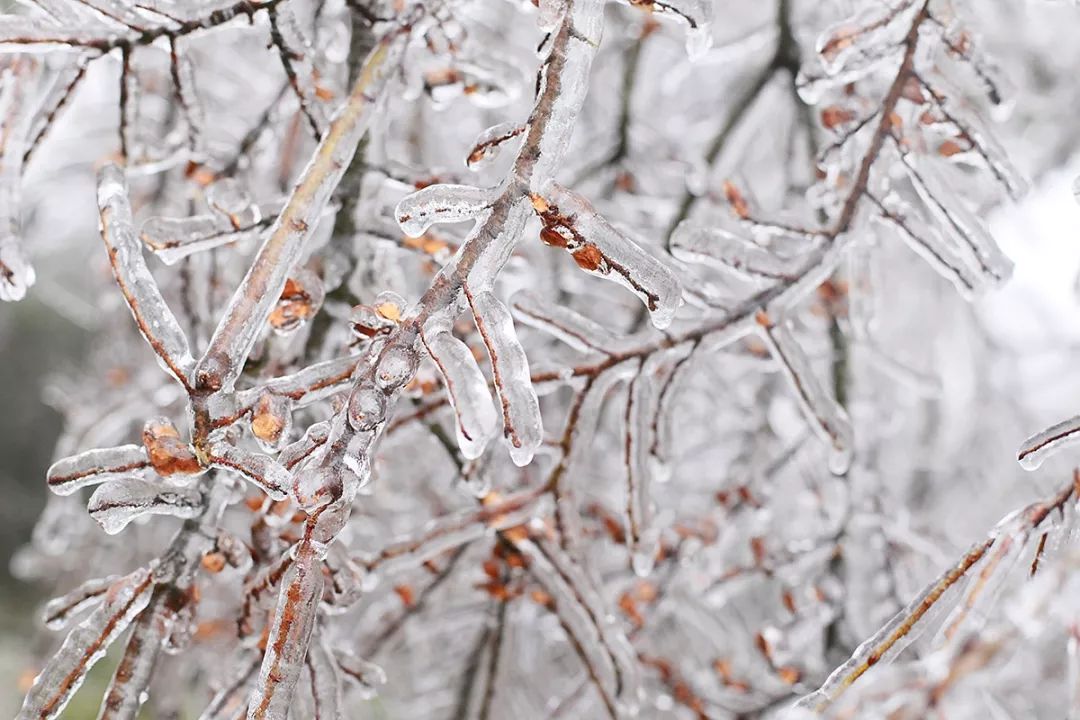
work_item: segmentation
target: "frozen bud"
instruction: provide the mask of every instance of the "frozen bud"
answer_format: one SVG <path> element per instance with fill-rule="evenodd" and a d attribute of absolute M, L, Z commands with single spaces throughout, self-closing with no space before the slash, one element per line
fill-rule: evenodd
<path fill-rule="evenodd" d="M 253 203 L 250 196 L 236 179 L 226 178 L 216 182 L 208 188 L 206 194 L 208 204 L 214 212 L 224 217 L 234 229 L 250 226 L 260 220 L 260 212 L 258 206 Z"/>
<path fill-rule="evenodd" d="M 385 292 L 380 294 L 372 305 L 358 305 L 353 308 L 350 317 L 350 323 L 354 334 L 360 338 L 369 338 L 387 334 L 398 325 L 404 313 L 405 302 L 398 294 L 391 292 Z"/>
<path fill-rule="evenodd" d="M 403 386 L 411 379 L 415 372 L 418 364 L 418 356 L 411 348 L 398 345 L 394 345 L 386 349 L 378 359 L 375 374 L 377 385 L 386 390 L 392 390 Z"/>
<path fill-rule="evenodd" d="M 294 476 L 292 498 L 303 508 L 308 509 L 328 504 L 341 495 L 343 488 L 341 473 L 335 469 L 320 466 L 305 469 Z"/>
<path fill-rule="evenodd" d="M 197 387 L 202 391 L 216 392 L 224 388 L 224 378 L 230 373 L 230 361 L 225 354 L 218 352 L 212 352 L 204 356 L 199 362 L 196 368 L 195 377 Z"/>
<path fill-rule="evenodd" d="M 348 419 L 351 427 L 358 432 L 369 431 L 379 424 L 385 418 L 386 402 L 386 395 L 381 389 L 368 385 L 362 385 L 353 392 L 350 398 L 348 406 Z"/>
<path fill-rule="evenodd" d="M 292 402 L 288 397 L 268 392 L 263 392 L 252 409 L 251 420 L 251 430 L 264 451 L 271 452 L 278 450 L 287 439 L 291 425 L 292 413 Z"/>
<path fill-rule="evenodd" d="M 181 439 L 176 428 L 168 419 L 158 417 L 147 421 L 144 427 L 142 437 L 150 462 L 156 472 L 163 477 L 175 475 L 191 475 L 201 473 L 204 469 L 190 446 Z"/>
<path fill-rule="evenodd" d="M 281 295 L 269 318 L 272 328 L 280 334 L 287 334 L 297 329 L 305 322 L 311 319 L 319 311 L 325 296 L 325 290 L 321 279 L 312 271 L 305 269 L 298 272 L 287 280 Z"/>

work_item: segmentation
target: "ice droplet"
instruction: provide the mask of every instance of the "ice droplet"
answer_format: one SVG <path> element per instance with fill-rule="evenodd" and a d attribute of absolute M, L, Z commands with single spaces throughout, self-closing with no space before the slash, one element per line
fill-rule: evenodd
<path fill-rule="evenodd" d="M 386 394 L 380 389 L 370 385 L 361 385 L 355 389 L 349 400 L 347 414 L 350 426 L 359 433 L 371 430 L 384 420 L 386 408 Z"/>

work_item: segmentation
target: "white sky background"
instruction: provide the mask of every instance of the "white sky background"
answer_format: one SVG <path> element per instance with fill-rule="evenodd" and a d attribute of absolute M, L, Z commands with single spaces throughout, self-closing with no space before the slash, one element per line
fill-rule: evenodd
<path fill-rule="evenodd" d="M 1080 297 L 1077 292 L 1077 278 L 1080 273 L 1080 207 L 1073 193 L 1074 178 L 1080 176 L 1080 156 L 1075 156 L 1058 169 L 1046 174 L 1020 203 L 1001 207 L 988 218 L 991 232 L 1015 265 L 1012 280 L 979 300 L 977 309 L 991 335 L 1004 350 L 1015 355 L 1015 369 L 1020 375 L 1007 385 L 1018 395 L 1015 399 L 1040 426 L 1030 427 L 1031 432 L 1080 412 L 1080 373 L 1077 363 L 1080 346 Z"/>

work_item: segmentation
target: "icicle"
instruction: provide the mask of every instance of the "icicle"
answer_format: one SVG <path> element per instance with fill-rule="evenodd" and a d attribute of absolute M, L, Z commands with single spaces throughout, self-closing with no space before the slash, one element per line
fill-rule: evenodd
<path fill-rule="evenodd" d="M 387 679 L 385 671 L 379 666 L 362 658 L 348 650 L 336 650 L 333 655 L 345 678 L 349 680 L 362 700 L 368 700 L 377 696 L 379 687 L 385 684 Z"/>
<path fill-rule="evenodd" d="M 42 618 L 44 625 L 51 630 L 58 630 L 64 627 L 76 616 L 100 602 L 105 592 L 122 578 L 117 575 L 111 575 L 106 577 L 87 580 L 71 591 L 48 602 L 43 609 Z"/>
<path fill-rule="evenodd" d="M 526 126 L 511 122 L 503 122 L 488 128 L 478 135 L 466 160 L 466 165 L 470 170 L 479 171 L 493 163 L 507 143 L 525 132 Z"/>
<path fill-rule="evenodd" d="M 305 659 L 310 679 L 312 697 L 314 701 L 314 720 L 339 720 L 342 716 L 342 686 L 338 663 L 327 648 L 324 639 L 320 638 L 311 644 Z"/>
<path fill-rule="evenodd" d="M 490 291 L 485 291 L 467 294 L 477 327 L 484 341 L 492 364 L 495 385 L 502 408 L 505 435 L 509 441 L 511 458 L 517 466 L 526 466 L 543 440 L 543 431 L 537 396 L 531 382 L 527 357 L 517 338 L 509 311 Z"/>
<path fill-rule="evenodd" d="M 463 455 L 467 460 L 480 457 L 496 429 L 498 418 L 486 381 L 469 346 L 454 336 L 448 317 L 432 319 L 425 327 L 423 333 L 424 344 L 443 377 L 449 398 L 457 419 L 455 425 L 458 442 Z"/>
<path fill-rule="evenodd" d="M 690 221 L 683 221 L 676 228 L 671 237 L 672 252 L 675 257 L 691 263 L 698 262 L 747 277 L 768 280 L 787 280 L 796 276 L 802 265 L 802 258 L 786 259 L 755 243 L 719 227 L 702 227 Z"/>
<path fill-rule="evenodd" d="M 713 4 L 707 0 L 665 0 L 661 2 L 654 0 L 627 0 L 630 5 L 644 8 L 660 17 L 678 17 L 688 24 L 686 43 L 687 56 L 692 60 L 700 60 L 711 47 L 713 41 L 711 30 L 713 19 Z"/>
<path fill-rule="evenodd" d="M 529 291 L 520 291 L 513 296 L 511 303 L 515 316 L 523 322 L 544 331 L 578 351 L 610 353 L 619 347 L 619 341 L 610 330 L 596 322 L 560 304 L 546 300 Z"/>
<path fill-rule="evenodd" d="M 148 514 L 167 515 L 188 519 L 198 516 L 202 508 L 202 496 L 197 490 L 165 486 L 133 478 L 125 478 L 108 482 L 93 493 L 88 504 L 88 512 L 108 534 L 116 534 L 123 530 L 131 521 Z"/>
<path fill-rule="evenodd" d="M 653 325 L 662 329 L 668 326 L 682 301 L 679 283 L 671 271 L 602 218 L 588 202 L 576 194 L 554 183 L 548 183 L 542 198 L 534 198 L 534 207 L 545 224 L 541 237 L 548 244 L 563 248 L 570 252 L 578 266 L 591 274 L 614 281 L 632 291 L 648 307 Z"/>
<path fill-rule="evenodd" d="M 117 447 L 91 450 L 57 461 L 47 471 L 47 483 L 50 490 L 58 495 L 70 495 L 80 488 L 136 473 L 150 464 L 144 447 L 135 445 L 125 445 Z"/>
<path fill-rule="evenodd" d="M 396 207 L 395 216 L 403 232 L 410 237 L 420 237 L 435 223 L 456 223 L 476 218 L 490 206 L 495 198 L 491 190 L 464 185 L 436 184 L 421 189 L 403 198 Z"/>
<path fill-rule="evenodd" d="M 16 720 L 48 720 L 58 716 L 81 685 L 90 669 L 104 656 L 109 647 L 148 604 L 154 587 L 149 569 L 142 568 L 126 576 L 111 587 L 104 595 L 100 606 L 87 618 L 71 631 L 60 648 L 36 678 L 18 715 Z"/>
<path fill-rule="evenodd" d="M 209 449 L 208 458 L 211 465 L 235 472 L 258 487 L 272 499 L 280 501 L 287 498 L 292 479 L 289 471 L 267 456 L 249 452 L 226 442 L 214 442 Z"/>
<path fill-rule="evenodd" d="M 140 229 L 140 239 L 162 262 L 171 265 L 197 252 L 230 244 L 242 242 L 255 237 L 265 228 L 261 222 L 235 228 L 230 225 L 223 225 L 220 219 L 212 215 L 197 215 L 184 218 L 151 217 L 144 222 Z"/>
<path fill-rule="evenodd" d="M 851 464 L 853 451 L 853 432 L 845 411 L 821 386 L 807 358 L 793 336 L 784 324 L 772 324 L 766 316 L 759 319 L 760 335 L 769 347 L 770 352 L 780 365 L 786 378 L 795 391 L 800 405 L 815 431 L 829 446 L 829 470 L 840 476 L 846 473 Z"/>
<path fill-rule="evenodd" d="M 106 245 L 115 278 L 142 334 L 169 371 L 185 386 L 189 384 L 194 361 L 189 348 L 187 339 L 161 294 L 156 282 L 146 265 L 132 225 L 132 218 L 123 171 L 111 163 L 102 168 L 98 175 L 98 204 L 100 212 L 100 230 Z"/>
<path fill-rule="evenodd" d="M 650 492 L 652 477 L 649 451 L 652 445 L 652 420 L 657 410 L 658 394 L 654 385 L 659 356 L 659 352 L 650 357 L 631 382 L 628 392 L 625 416 L 624 461 L 627 475 L 626 504 L 628 527 L 626 539 L 633 570 L 639 577 L 651 574 L 659 548 L 659 532 L 651 526 L 651 503 Z"/>
<path fill-rule="evenodd" d="M 326 547 L 306 539 L 295 547 L 292 562 L 284 576 L 257 682 L 249 701 L 248 720 L 286 720 L 296 687 L 310 643 L 319 601 L 322 597 L 324 577 L 321 566 Z"/>
<path fill-rule="evenodd" d="M 1080 415 L 1056 424 L 1028 438 L 1021 446 L 1017 454 L 1017 460 L 1024 469 L 1030 471 L 1038 469 L 1047 458 L 1066 448 L 1075 444 L 1080 440 Z"/>

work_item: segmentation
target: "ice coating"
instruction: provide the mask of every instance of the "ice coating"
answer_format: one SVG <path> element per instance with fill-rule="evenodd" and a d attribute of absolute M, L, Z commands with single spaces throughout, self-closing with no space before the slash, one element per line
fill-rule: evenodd
<path fill-rule="evenodd" d="M 488 442 L 494 435 L 498 420 L 498 416 L 489 391 L 487 379 L 483 375 L 471 350 L 465 343 L 453 336 L 449 323 L 437 320 L 428 323 L 424 331 L 424 344 L 443 377 L 449 397 L 457 418 L 456 429 L 457 439 L 463 455 L 467 459 L 475 459 L 481 456 Z"/>
<path fill-rule="evenodd" d="M 132 478 L 125 478 L 112 481 L 102 486 L 92 495 L 88 504 L 88 511 L 109 535 L 119 533 L 132 521 L 147 515 L 167 515 L 182 518 L 194 518 L 201 512 L 202 496 L 197 490 L 167 486 Z"/>
<path fill-rule="evenodd" d="M 412 237 L 420 237 L 435 223 L 456 223 L 476 218 L 490 206 L 494 198 L 490 190 L 465 185 L 439 184 L 423 188 L 403 198 L 396 207 L 395 216 L 403 232 Z"/>

